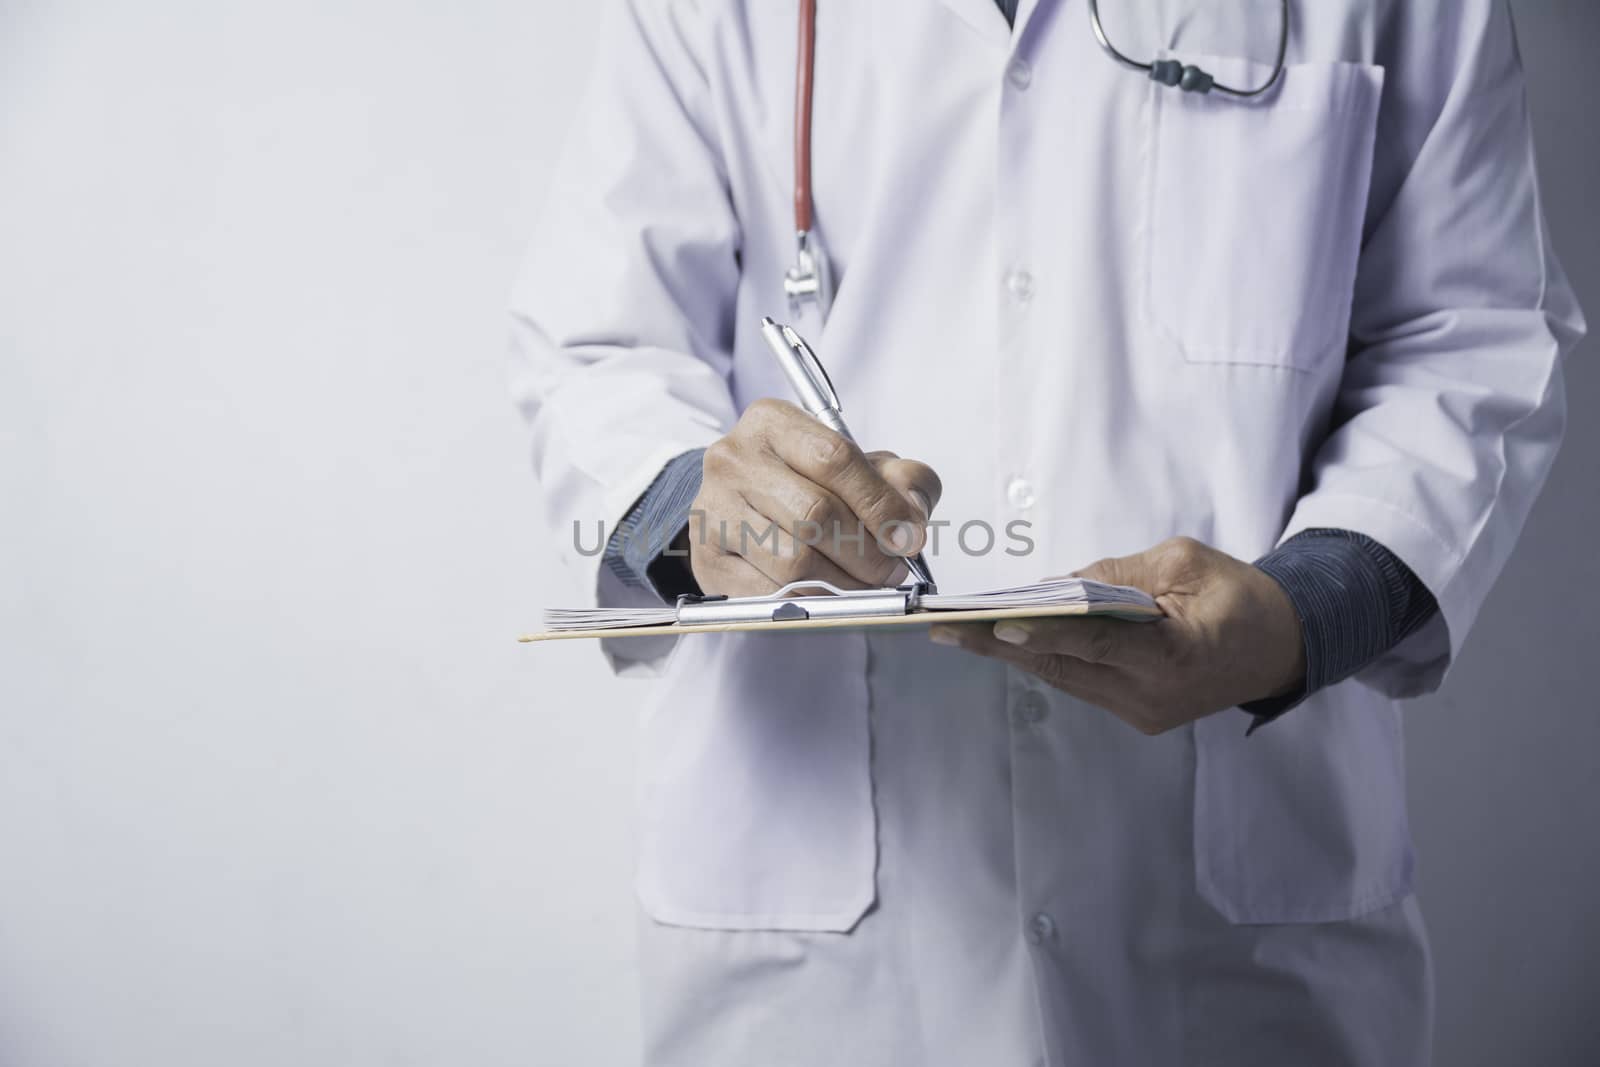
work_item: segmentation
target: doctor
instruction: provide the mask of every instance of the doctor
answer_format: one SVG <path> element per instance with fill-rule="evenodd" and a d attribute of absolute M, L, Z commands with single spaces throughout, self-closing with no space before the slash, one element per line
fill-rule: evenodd
<path fill-rule="evenodd" d="M 801 576 L 859 585 L 894 579 L 921 548 L 946 592 L 1013 584 L 1076 570 L 1155 593 L 1168 617 L 1148 626 L 1079 620 L 883 634 L 735 635 L 604 647 L 642 704 L 639 899 L 645 1062 L 659 1065 L 1423 1064 L 1429 1059 L 1432 990 L 1406 821 L 1399 700 L 1437 688 L 1510 551 L 1557 448 L 1565 416 L 1559 358 L 1584 328 L 1541 219 L 1520 67 L 1509 12 L 1501 0 L 1101 0 L 1097 26 L 1088 0 L 819 0 L 719 0 L 624 0 L 611 21 L 514 303 L 516 393 L 532 429 L 534 463 L 558 547 L 601 605 L 655 605 L 681 591 L 756 593 Z M 792 321 L 826 360 L 867 453 L 836 439 L 790 405 L 758 332 L 763 314 Z M 905 533 L 898 539 L 739 538 L 741 522 L 790 531 L 814 520 Z M 599 555 L 573 533 L 600 520 L 614 533 Z M 982 536 L 1020 522 L 1031 550 Z"/>

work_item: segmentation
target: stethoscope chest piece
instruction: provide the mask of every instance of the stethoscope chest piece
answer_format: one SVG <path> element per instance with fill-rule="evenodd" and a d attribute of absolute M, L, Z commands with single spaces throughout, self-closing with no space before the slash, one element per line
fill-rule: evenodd
<path fill-rule="evenodd" d="M 826 256 L 819 247 L 810 230 L 797 231 L 797 247 L 795 263 L 785 273 L 783 286 L 791 311 L 797 316 L 803 314 L 812 304 L 824 315 L 832 299 L 831 277 Z"/>

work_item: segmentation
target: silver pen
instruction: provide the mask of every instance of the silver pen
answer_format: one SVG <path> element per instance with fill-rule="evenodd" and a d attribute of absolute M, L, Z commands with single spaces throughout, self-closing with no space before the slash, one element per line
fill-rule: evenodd
<path fill-rule="evenodd" d="M 825 370 L 814 352 L 800 335 L 790 326 L 780 324 L 764 316 L 761 333 L 782 369 L 802 407 L 816 419 L 852 443 L 857 443 L 843 420 L 839 399 Z M 936 592 L 936 586 L 922 552 L 904 560 L 913 580 L 926 587 L 927 592 Z"/>

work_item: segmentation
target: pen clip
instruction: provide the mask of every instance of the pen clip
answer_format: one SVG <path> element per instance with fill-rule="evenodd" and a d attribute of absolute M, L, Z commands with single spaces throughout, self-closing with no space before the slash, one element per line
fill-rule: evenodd
<path fill-rule="evenodd" d="M 829 376 L 818 358 L 803 338 L 790 326 L 785 324 L 779 327 L 785 341 L 806 367 L 813 380 L 825 390 L 825 398 L 835 411 L 842 411 L 837 393 Z"/>

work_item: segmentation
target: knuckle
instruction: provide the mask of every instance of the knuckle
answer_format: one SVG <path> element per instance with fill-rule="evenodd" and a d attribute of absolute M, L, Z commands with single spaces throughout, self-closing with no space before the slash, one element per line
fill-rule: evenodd
<path fill-rule="evenodd" d="M 874 526 L 895 522 L 909 523 L 912 518 L 909 507 L 899 493 L 886 483 L 881 482 L 867 490 L 862 501 L 862 518 Z"/>
<path fill-rule="evenodd" d="M 1199 560 L 1203 553 L 1204 547 L 1199 541 L 1191 537 L 1180 536 L 1169 539 L 1165 544 L 1168 553 L 1173 560 L 1181 564 L 1190 564 Z"/>
<path fill-rule="evenodd" d="M 801 490 L 797 496 L 797 512 L 802 523 L 808 523 L 823 527 L 840 518 L 832 499 L 828 494 L 813 490 Z"/>
<path fill-rule="evenodd" d="M 738 466 L 738 448 L 729 435 L 714 442 L 706 448 L 702 461 L 703 480 L 725 477 Z"/>
<path fill-rule="evenodd" d="M 784 406 L 781 401 L 771 397 L 760 397 L 753 401 L 746 409 L 740 420 L 741 424 L 747 422 L 757 426 L 769 424 L 777 419 L 782 417 Z"/>
<path fill-rule="evenodd" d="M 852 445 L 842 437 L 834 434 L 817 434 L 812 447 L 812 459 L 823 476 L 831 479 L 840 477 L 848 473 L 854 466 L 857 460 L 857 454 Z"/>

